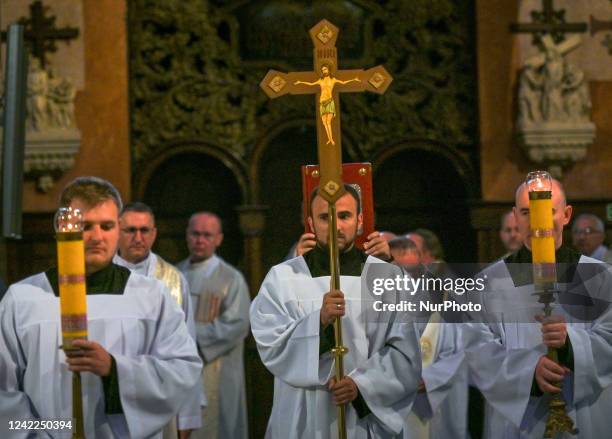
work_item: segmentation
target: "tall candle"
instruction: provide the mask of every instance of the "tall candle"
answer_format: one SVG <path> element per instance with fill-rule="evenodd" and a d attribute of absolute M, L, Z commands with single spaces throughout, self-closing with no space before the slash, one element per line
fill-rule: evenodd
<path fill-rule="evenodd" d="M 58 276 L 63 344 L 64 349 L 71 349 L 73 340 L 78 339 L 87 339 L 87 313 L 86 290 L 85 254 L 82 230 L 82 214 L 78 209 L 66 208 L 60 208 L 55 216 L 55 224 L 57 247 L 58 269 Z"/>
<path fill-rule="evenodd" d="M 553 219 L 552 192 L 552 179 L 549 173 L 542 171 L 535 171 L 528 174 L 526 180 L 529 193 L 529 212 L 530 218 L 531 240 L 532 259 L 534 275 L 534 281 L 537 283 L 556 281 L 555 265 L 555 249 Z"/>

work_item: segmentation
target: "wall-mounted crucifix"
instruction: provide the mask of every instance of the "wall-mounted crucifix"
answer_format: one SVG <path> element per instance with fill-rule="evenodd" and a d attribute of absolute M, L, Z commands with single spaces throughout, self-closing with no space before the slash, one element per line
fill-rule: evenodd
<path fill-rule="evenodd" d="M 606 31 L 612 31 L 612 20 L 606 21 L 597 19 L 592 15 L 590 15 L 590 33 L 593 37 L 596 33 Z M 601 43 L 607 49 L 609 54 L 612 55 L 612 34 L 606 34 Z"/>
<path fill-rule="evenodd" d="M 63 41 L 68 42 L 78 37 L 79 33 L 78 28 L 70 27 L 57 28 L 55 25 L 56 17 L 52 15 L 48 16 L 45 15 L 48 9 L 38 0 L 30 4 L 30 17 L 23 17 L 17 22 L 23 24 L 25 28 L 24 37 L 31 54 L 40 60 L 40 64 L 43 69 L 47 63 L 46 54 L 57 51 L 56 41 Z M 4 42 L 6 38 L 6 32 L 1 32 L 1 40 Z"/>
<path fill-rule="evenodd" d="M 546 33 L 551 35 L 555 43 L 559 43 L 565 39 L 565 33 L 583 33 L 587 31 L 587 23 L 569 23 L 565 21 L 565 9 L 555 10 L 553 4 L 553 0 L 542 0 L 542 11 L 532 11 L 531 14 L 534 23 L 515 23 L 510 26 L 511 31 L 515 33 L 529 33 L 533 34 L 533 44 L 539 44 L 542 38 Z"/>

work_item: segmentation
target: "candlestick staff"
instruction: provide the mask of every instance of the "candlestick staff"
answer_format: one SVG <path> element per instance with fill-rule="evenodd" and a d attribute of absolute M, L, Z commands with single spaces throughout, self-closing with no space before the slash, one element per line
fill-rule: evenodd
<path fill-rule="evenodd" d="M 553 228 L 552 179 L 550 174 L 544 171 L 534 171 L 527 175 L 526 182 L 529 193 L 529 208 L 531 235 L 532 263 L 535 294 L 539 296 L 539 301 L 544 304 L 544 317 L 549 317 L 553 311 L 551 305 L 555 300 L 556 285 L 557 281 L 555 247 Z M 578 433 L 572 420 L 566 413 L 566 405 L 560 393 L 554 395 L 549 403 L 549 415 L 546 423 L 545 438 L 552 438 L 558 433 L 569 432 L 573 434 Z M 558 363 L 558 354 L 556 348 L 549 347 L 547 357 Z"/>

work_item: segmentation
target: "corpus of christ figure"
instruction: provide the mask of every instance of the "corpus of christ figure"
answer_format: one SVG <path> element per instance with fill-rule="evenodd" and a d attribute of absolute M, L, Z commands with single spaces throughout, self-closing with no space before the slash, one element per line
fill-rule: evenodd
<path fill-rule="evenodd" d="M 361 80 L 357 77 L 347 80 L 340 80 L 336 78 L 331 74 L 331 70 L 329 64 L 325 63 L 321 66 L 321 78 L 313 82 L 302 81 L 300 80 L 294 82 L 294 85 L 302 84 L 312 86 L 319 85 L 321 89 L 319 100 L 319 112 L 327 137 L 327 144 L 335 145 L 332 128 L 332 120 L 336 115 L 336 110 L 333 98 L 333 89 L 336 83 L 344 85 L 353 82 L 361 82 Z"/>

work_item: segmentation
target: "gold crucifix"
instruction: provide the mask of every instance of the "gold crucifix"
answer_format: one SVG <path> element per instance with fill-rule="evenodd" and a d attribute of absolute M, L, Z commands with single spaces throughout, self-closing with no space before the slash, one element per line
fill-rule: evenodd
<path fill-rule="evenodd" d="M 327 20 L 322 20 L 309 30 L 313 45 L 314 71 L 285 73 L 274 70 L 270 70 L 259 85 L 270 98 L 277 98 L 286 94 L 316 94 L 316 110 L 318 150 L 322 188 L 320 195 L 330 203 L 335 202 L 344 192 L 342 181 L 340 110 L 339 94 L 345 92 L 357 92 L 370 91 L 380 94 L 384 93 L 392 81 L 392 77 L 381 65 L 367 70 L 360 69 L 352 70 L 338 70 L 336 42 L 339 29 Z"/>

